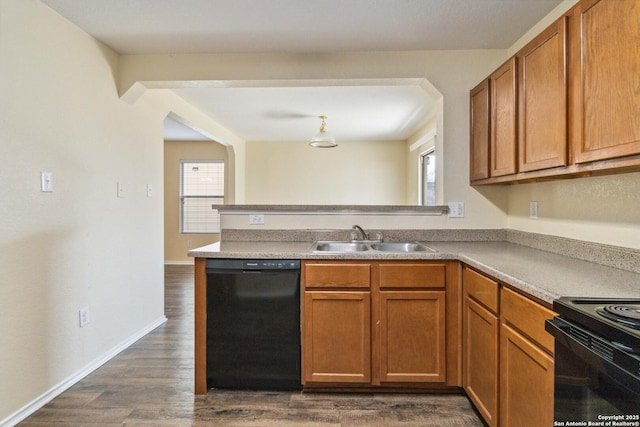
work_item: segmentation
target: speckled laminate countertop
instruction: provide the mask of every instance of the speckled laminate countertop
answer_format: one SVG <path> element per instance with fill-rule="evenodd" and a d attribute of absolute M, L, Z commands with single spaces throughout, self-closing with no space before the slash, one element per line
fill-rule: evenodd
<path fill-rule="evenodd" d="M 556 298 L 563 296 L 640 298 L 640 274 L 552 253 L 513 243 L 505 242 L 430 242 L 425 244 L 438 252 L 430 253 L 395 253 L 381 252 L 335 253 L 313 253 L 312 242 L 250 242 L 230 241 L 210 245 L 188 251 L 191 257 L 218 258 L 276 259 L 365 259 L 380 260 L 389 259 L 458 260 L 498 280 L 550 304 Z"/>

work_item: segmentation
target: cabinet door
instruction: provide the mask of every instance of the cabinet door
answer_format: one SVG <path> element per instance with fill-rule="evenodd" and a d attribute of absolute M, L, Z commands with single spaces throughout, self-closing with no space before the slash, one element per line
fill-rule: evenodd
<path fill-rule="evenodd" d="M 571 15 L 569 23 L 570 28 L 571 104 L 571 140 L 574 150 L 575 163 L 581 163 L 640 154 L 640 92 L 638 82 L 640 70 L 640 51 L 638 45 L 640 38 L 640 3 L 636 0 L 586 0 L 579 3 Z"/>
<path fill-rule="evenodd" d="M 379 302 L 380 306 L 380 319 L 376 322 L 380 333 L 380 382 L 442 382 L 446 381 L 445 312 L 445 291 L 408 291 L 406 292 L 380 292 Z"/>
<path fill-rule="evenodd" d="M 516 173 L 516 146 L 517 142 L 516 107 L 516 59 L 513 57 L 490 75 L 491 101 L 491 176 L 502 176 Z"/>
<path fill-rule="evenodd" d="M 370 308 L 370 292 L 305 292 L 304 297 L 303 332 L 303 384 L 310 382 L 339 383 L 370 383 L 371 379 L 370 327 L 371 323 Z"/>
<path fill-rule="evenodd" d="M 554 375 L 552 358 L 527 339 L 508 326 L 502 323 L 500 333 L 500 427 L 530 427 L 549 426 L 553 425 L 554 412 L 553 403 L 553 389 Z"/>
<path fill-rule="evenodd" d="M 490 103 L 489 82 L 488 78 L 471 90 L 470 95 L 470 181 L 485 179 L 490 177 L 489 171 L 490 123 Z"/>
<path fill-rule="evenodd" d="M 516 55 L 518 66 L 518 134 L 519 172 L 531 171 L 567 165 L 567 117 L 566 106 L 567 100 L 566 65 L 566 18 L 562 17 L 530 42 Z"/>
<path fill-rule="evenodd" d="M 495 315 L 467 296 L 464 301 L 463 358 L 463 386 L 469 397 L 490 427 L 497 427 L 498 415 L 498 347 L 499 321 Z"/>

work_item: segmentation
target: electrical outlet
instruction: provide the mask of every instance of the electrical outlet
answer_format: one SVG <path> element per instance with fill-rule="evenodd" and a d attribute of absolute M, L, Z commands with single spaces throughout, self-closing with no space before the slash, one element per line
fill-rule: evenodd
<path fill-rule="evenodd" d="M 86 308 L 81 308 L 79 311 L 79 327 L 82 328 L 88 324 L 89 322 L 89 317 L 88 308 L 84 307 Z"/>
<path fill-rule="evenodd" d="M 187 243 L 188 249 L 191 249 L 193 246 L 193 242 L 192 240 L 188 240 Z"/>
<path fill-rule="evenodd" d="M 448 202 L 449 211 L 448 216 L 450 218 L 463 218 L 464 216 L 464 202 Z"/>
<path fill-rule="evenodd" d="M 530 219 L 538 219 L 538 202 L 536 201 L 531 201 L 530 204 Z"/>
<path fill-rule="evenodd" d="M 253 215 L 249 215 L 249 224 L 252 225 L 263 225 L 264 223 L 264 215 L 262 214 L 251 214 Z"/>

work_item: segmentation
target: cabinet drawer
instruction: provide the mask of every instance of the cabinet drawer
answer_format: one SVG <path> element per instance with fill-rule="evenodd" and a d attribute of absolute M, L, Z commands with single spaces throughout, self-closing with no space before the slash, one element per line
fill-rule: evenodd
<path fill-rule="evenodd" d="M 306 289 L 313 288 L 370 288 L 371 266 L 369 263 L 305 263 L 303 266 L 303 282 Z"/>
<path fill-rule="evenodd" d="M 529 299 L 514 292 L 508 289 L 503 288 L 501 291 L 501 314 L 503 319 L 548 351 L 553 355 L 554 343 L 554 339 L 544 328 L 545 320 L 555 316 L 554 312 Z"/>
<path fill-rule="evenodd" d="M 475 271 L 465 267 L 463 271 L 463 284 L 465 293 L 483 305 L 494 313 L 498 313 L 499 299 L 499 290 L 498 283 Z"/>
<path fill-rule="evenodd" d="M 378 268 L 380 289 L 391 288 L 441 288 L 445 286 L 445 264 L 439 263 L 430 264 L 420 263 L 399 263 L 389 264 L 381 263 Z"/>

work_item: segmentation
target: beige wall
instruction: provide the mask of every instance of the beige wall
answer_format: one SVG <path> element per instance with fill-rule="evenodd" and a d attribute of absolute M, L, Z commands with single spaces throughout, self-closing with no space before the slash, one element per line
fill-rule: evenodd
<path fill-rule="evenodd" d="M 57 391 L 87 368 L 93 367 L 116 349 L 163 321 L 162 209 L 162 117 L 149 108 L 131 106 L 119 100 L 114 81 L 118 59 L 117 55 L 36 0 L 0 0 L 0 412 L 0 424 L 21 408 L 52 390 Z M 40 192 L 40 171 L 53 172 L 53 193 Z M 79 329 L 78 309 L 88 307 L 90 324 Z M 115 191 L 119 181 L 125 189 L 124 198 L 118 198 Z M 153 197 L 146 197 L 146 184 L 152 184 L 156 191 Z"/>
<path fill-rule="evenodd" d="M 640 249 L 640 173 L 573 179 L 531 184 L 524 184 L 508 188 L 509 196 L 509 210 L 508 227 L 516 229 L 585 240 L 613 245 Z M 537 200 L 539 208 L 539 220 L 529 219 L 529 203 Z"/>
<path fill-rule="evenodd" d="M 311 148 L 306 141 L 298 142 L 247 142 L 246 183 L 246 202 L 253 204 L 406 204 L 406 177 L 404 170 L 406 161 L 405 144 L 401 141 L 354 142 L 339 141 L 339 147 L 328 149 Z"/>
<path fill-rule="evenodd" d="M 212 141 L 165 141 L 164 146 L 164 255 L 165 263 L 193 263 L 193 258 L 187 256 L 187 251 L 191 248 L 195 248 L 219 241 L 219 234 L 180 234 L 179 220 L 180 216 L 180 160 L 223 160 L 225 164 L 225 170 L 228 162 L 226 147 Z M 224 188 L 226 194 L 228 188 Z"/>
<path fill-rule="evenodd" d="M 469 176 L 468 91 L 540 31 L 575 4 L 577 0 L 566 0 L 507 51 L 495 52 L 432 52 L 361 54 L 345 55 L 342 62 L 365 72 L 357 65 L 367 63 L 375 75 L 397 75 L 391 64 L 400 64 L 408 74 L 422 68 L 422 73 L 443 95 L 444 115 L 442 132 L 438 132 L 438 141 L 444 145 L 440 153 L 444 158 L 443 201 L 464 201 L 466 218 L 462 219 L 450 219 L 443 217 L 411 217 L 365 216 L 357 218 L 336 216 L 312 218 L 308 216 L 283 217 L 279 216 L 266 217 L 264 228 L 293 227 L 346 228 L 355 220 L 369 227 L 386 227 L 480 228 L 507 227 L 527 231 L 640 249 L 640 222 L 636 213 L 640 211 L 639 182 L 638 173 L 507 186 L 492 186 L 470 187 L 468 183 Z M 539 201 L 539 220 L 528 219 L 529 201 Z M 230 227 L 247 227 L 246 218 L 229 216 L 226 222 Z M 388 60 L 384 63 L 376 61 L 386 55 Z M 409 169 L 413 160 L 409 159 Z"/>
<path fill-rule="evenodd" d="M 515 50 L 341 53 L 316 55 L 158 55 L 118 56 L 36 0 L 0 0 L 0 219 L 0 330 L 2 334 L 0 361 L 0 423 L 31 402 L 60 387 L 163 318 L 163 153 L 162 122 L 170 111 L 192 123 L 226 146 L 231 146 L 235 200 L 243 203 L 245 196 L 245 142 L 168 91 L 170 86 L 187 81 L 303 81 L 346 79 L 425 78 L 443 95 L 443 126 L 438 136 L 443 162 L 443 201 L 465 201 L 466 217 L 458 220 L 445 218 L 368 217 L 357 219 L 365 227 L 401 227 L 410 222 L 421 227 L 493 228 L 506 227 L 638 248 L 640 240 L 638 184 L 638 174 L 521 185 L 473 188 L 469 186 L 468 91 L 506 59 Z M 325 217 L 301 220 L 299 227 L 350 227 L 353 218 Z M 54 193 L 39 192 L 40 171 L 53 171 Z M 540 220 L 526 219 L 529 200 L 534 198 L 540 203 Z M 78 328 L 78 309 L 89 307 L 90 325 Z M 116 183 L 124 184 L 125 198 L 116 197 Z M 274 227 L 292 224 L 283 217 L 276 218 Z M 154 197 L 146 197 L 146 184 L 154 185 Z M 561 4 L 566 10 L 574 0 Z M 124 102 L 118 94 L 130 94 Z"/>
<path fill-rule="evenodd" d="M 286 55 L 269 54 L 149 55 L 130 55 L 122 57 L 119 66 L 119 89 L 126 94 L 136 81 L 144 82 L 149 88 L 146 93 L 156 92 L 159 87 L 173 87 L 191 84 L 212 85 L 270 84 L 292 84 L 297 81 L 306 84 L 328 84 L 333 81 L 356 80 L 404 79 L 408 78 L 425 79 L 442 95 L 442 112 L 437 141 L 442 165 L 440 169 L 443 201 L 464 201 L 467 215 L 454 223 L 461 228 L 492 228 L 505 227 L 508 201 L 506 191 L 488 191 L 481 193 L 468 185 L 468 163 L 469 119 L 468 104 L 469 90 L 505 60 L 506 51 L 483 50 L 479 51 L 450 51 L 382 52 Z M 238 168 L 245 167 L 245 162 L 237 161 Z"/>

